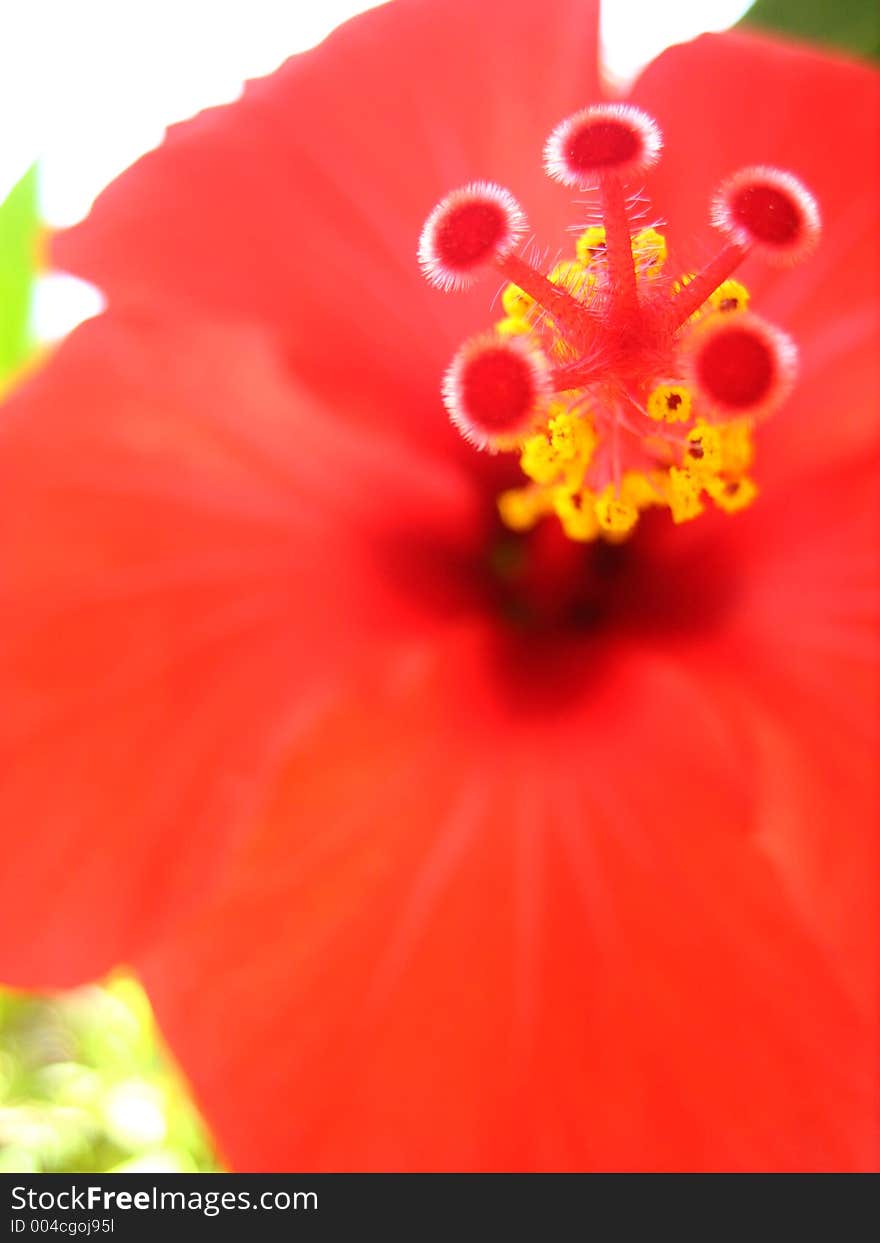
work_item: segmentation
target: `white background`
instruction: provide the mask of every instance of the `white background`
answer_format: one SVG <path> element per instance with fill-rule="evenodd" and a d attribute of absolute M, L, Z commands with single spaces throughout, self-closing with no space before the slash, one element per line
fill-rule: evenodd
<path fill-rule="evenodd" d="M 291 53 L 311 47 L 347 17 L 375 5 L 366 0 L 15 0 L 0 20 L 0 200 L 33 160 L 40 160 L 44 217 L 50 225 L 71 224 L 85 214 L 98 191 L 136 157 L 161 141 L 164 127 L 209 105 L 235 99 L 245 79 L 271 72 Z M 606 0 L 603 10 L 603 47 L 607 69 L 616 80 L 626 81 L 664 47 L 710 29 L 723 29 L 739 19 L 751 0 Z M 36 328 L 41 339 L 56 337 L 100 304 L 96 293 L 70 278 L 44 277 L 36 310 Z"/>

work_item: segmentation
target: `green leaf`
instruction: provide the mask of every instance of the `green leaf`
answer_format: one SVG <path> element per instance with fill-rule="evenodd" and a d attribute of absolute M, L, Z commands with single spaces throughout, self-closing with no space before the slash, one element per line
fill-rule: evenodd
<path fill-rule="evenodd" d="M 38 213 L 38 169 L 33 164 L 14 187 L 0 207 L 0 386 L 25 363 L 32 352 L 30 317 L 34 283 L 38 265 L 38 251 L 41 228 Z"/>
<path fill-rule="evenodd" d="M 865 57 L 880 58 L 880 7 L 875 0 L 777 0 L 757 0 L 742 20 L 741 25 L 759 27 L 765 30 L 845 50 Z"/>

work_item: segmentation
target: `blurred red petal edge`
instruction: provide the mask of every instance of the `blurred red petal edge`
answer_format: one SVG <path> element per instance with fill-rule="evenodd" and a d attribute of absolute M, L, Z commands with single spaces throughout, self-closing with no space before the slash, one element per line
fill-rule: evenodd
<path fill-rule="evenodd" d="M 86 221 L 53 238 L 54 263 L 100 286 L 112 303 L 133 298 L 156 306 L 175 301 L 214 316 L 254 319 L 275 332 L 293 373 L 340 411 L 353 406 L 376 428 L 391 420 L 423 441 L 456 443 L 439 408 L 439 376 L 460 340 L 485 321 L 486 288 L 451 299 L 427 287 L 414 260 L 421 227 L 434 204 L 451 189 L 475 179 L 498 180 L 524 199 L 531 225 L 553 238 L 570 222 L 568 198 L 542 176 L 543 139 L 559 118 L 599 94 L 596 0 L 549 0 L 539 7 L 496 0 L 397 0 L 349 20 L 317 48 L 293 57 L 275 73 L 248 84 L 242 99 L 172 128 L 161 148 L 145 156 L 104 190 Z M 536 82 L 535 93 L 517 87 L 523 76 Z"/>

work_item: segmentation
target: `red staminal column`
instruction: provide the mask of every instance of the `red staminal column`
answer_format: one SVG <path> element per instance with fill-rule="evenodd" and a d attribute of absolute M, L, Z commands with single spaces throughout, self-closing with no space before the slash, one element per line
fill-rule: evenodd
<path fill-rule="evenodd" d="M 660 134 L 654 122 L 638 109 L 625 105 L 596 105 L 570 116 L 553 130 L 545 147 L 545 168 L 550 176 L 567 186 L 582 190 L 598 185 L 601 195 L 612 311 L 618 320 L 633 316 L 638 311 L 638 296 L 625 187 L 628 182 L 640 175 L 658 159 L 661 145 Z"/>

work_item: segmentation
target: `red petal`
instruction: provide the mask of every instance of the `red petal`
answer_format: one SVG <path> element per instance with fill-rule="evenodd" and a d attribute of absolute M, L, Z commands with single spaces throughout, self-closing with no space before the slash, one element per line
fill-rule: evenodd
<path fill-rule="evenodd" d="M 585 649 L 583 659 L 596 667 L 588 695 L 557 705 L 552 715 L 517 714 L 489 688 L 485 650 L 456 640 L 432 649 L 406 682 L 363 686 L 322 721 L 291 757 L 258 833 L 241 852 L 212 903 L 142 966 L 164 1030 L 189 1075 L 226 1156 L 237 1168 L 330 1170 L 867 1169 L 876 1159 L 873 993 L 854 999 L 826 940 L 852 892 L 869 882 L 836 867 L 807 901 L 784 857 L 810 828 L 797 787 L 766 783 L 784 756 L 790 778 L 816 759 L 814 730 L 802 737 L 798 717 L 733 699 L 733 655 L 716 642 L 672 655 Z M 825 842 L 865 763 L 860 751 L 853 768 L 818 764 L 808 776 Z M 834 803 L 826 785 L 846 776 Z M 714 706 L 713 682 L 730 703 Z"/>
<path fill-rule="evenodd" d="M 757 259 L 747 260 L 741 276 L 754 295 L 756 310 L 793 332 L 802 357 L 800 385 L 765 435 L 762 453 L 775 473 L 801 469 L 825 457 L 861 452 L 878 430 L 880 307 L 877 284 L 880 183 L 876 168 L 876 119 L 880 105 L 880 77 L 870 68 L 827 54 L 738 33 L 707 36 L 663 53 L 645 72 L 632 91 L 632 100 L 657 117 L 666 139 L 664 158 L 649 180 L 648 193 L 656 210 L 666 219 L 675 262 L 688 271 L 703 262 L 721 243 L 708 227 L 710 194 L 727 175 L 746 165 L 767 164 L 793 171 L 816 195 L 825 221 L 818 253 L 793 269 L 768 268 Z"/>
<path fill-rule="evenodd" d="M 452 188 L 478 177 L 499 181 L 523 197 L 532 225 L 549 238 L 561 237 L 568 199 L 541 172 L 542 143 L 555 121 L 598 95 L 595 0 L 550 0 L 538 7 L 497 0 L 432 0 L 384 6 L 349 22 L 318 48 L 293 58 L 273 76 L 249 85 L 242 100 L 172 128 L 162 149 L 138 162 L 102 195 L 87 222 L 55 239 L 55 261 L 102 286 L 110 295 L 183 300 L 209 310 L 260 318 L 279 333 L 292 368 L 338 408 L 369 406 L 371 421 L 404 421 L 421 435 L 451 437 L 439 401 L 439 376 L 461 339 L 483 324 L 492 287 L 451 299 L 427 287 L 415 263 L 419 231 L 433 204 Z"/>
<path fill-rule="evenodd" d="M 413 524 L 438 556 L 462 519 L 474 531 L 467 496 L 456 479 L 373 436 L 355 441 L 291 390 L 258 333 L 118 317 L 87 323 L 6 407 L 0 445 L 3 652 L 0 660 L 3 772 L 0 820 L 8 829 L 0 887 L 2 977 L 31 986 L 74 982 L 130 955 L 212 882 L 227 850 L 255 813 L 277 749 L 317 711 L 348 660 L 365 660 L 375 634 L 387 638 L 431 624 L 429 610 L 395 584 L 389 526 Z"/>
<path fill-rule="evenodd" d="M 751 716 L 755 744 L 752 765 L 761 822 L 756 827 L 763 848 L 775 862 L 789 894 L 853 996 L 876 1002 L 878 915 L 880 776 L 875 759 L 880 752 L 880 496 L 876 484 L 880 451 L 871 458 L 770 496 L 744 516 L 738 536 L 748 562 L 727 623 L 736 660 L 728 711 Z"/>

